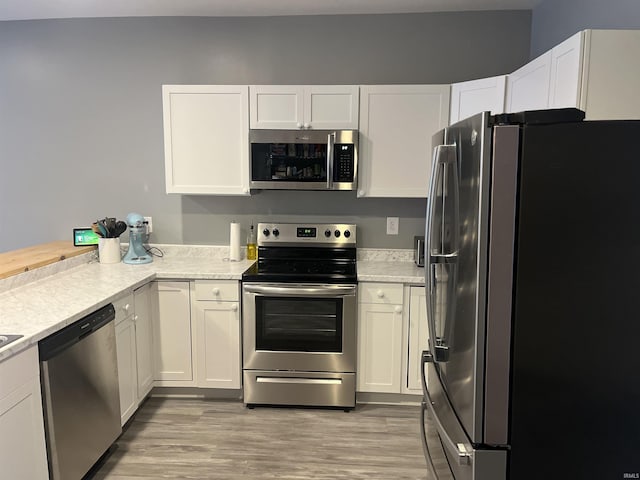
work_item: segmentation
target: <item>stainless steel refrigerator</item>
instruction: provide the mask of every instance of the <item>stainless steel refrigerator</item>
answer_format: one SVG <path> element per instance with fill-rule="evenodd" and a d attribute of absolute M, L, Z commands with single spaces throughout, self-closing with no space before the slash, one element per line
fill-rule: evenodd
<path fill-rule="evenodd" d="M 640 147 L 640 121 L 583 121 L 584 113 L 574 108 L 500 115 L 479 114 L 445 129 L 437 135 L 427 209 L 425 270 L 430 337 L 429 350 L 422 353 L 424 399 L 422 409 L 423 444 L 431 478 L 465 480 L 592 479 L 596 480 L 640 478 Z"/>

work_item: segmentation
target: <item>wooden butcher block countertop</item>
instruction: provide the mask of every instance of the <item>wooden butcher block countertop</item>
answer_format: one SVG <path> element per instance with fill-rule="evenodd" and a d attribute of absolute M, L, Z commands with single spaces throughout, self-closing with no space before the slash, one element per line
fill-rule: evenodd
<path fill-rule="evenodd" d="M 96 246 L 80 247 L 75 247 L 72 241 L 56 241 L 48 243 L 2 253 L 0 253 L 0 279 L 5 278 L 59 261 L 89 252 L 96 249 Z"/>

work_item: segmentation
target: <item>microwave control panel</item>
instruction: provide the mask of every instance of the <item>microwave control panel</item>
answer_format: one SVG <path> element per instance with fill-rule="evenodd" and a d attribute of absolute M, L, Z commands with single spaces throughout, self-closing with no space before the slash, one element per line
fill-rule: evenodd
<path fill-rule="evenodd" d="M 334 158 L 333 181 L 336 182 L 353 182 L 354 178 L 355 148 L 353 144 L 334 144 Z"/>

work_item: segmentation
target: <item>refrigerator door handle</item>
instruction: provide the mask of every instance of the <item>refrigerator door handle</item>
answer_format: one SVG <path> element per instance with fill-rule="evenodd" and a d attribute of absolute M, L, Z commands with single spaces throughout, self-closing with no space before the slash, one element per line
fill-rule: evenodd
<path fill-rule="evenodd" d="M 456 149 L 456 145 L 440 145 L 435 147 L 428 198 L 425 239 L 426 243 L 425 253 L 426 290 L 427 313 L 430 335 L 431 348 L 435 362 L 446 362 L 448 358 L 447 336 L 438 336 L 436 328 L 436 314 L 435 301 L 437 293 L 436 265 L 452 265 L 455 272 L 457 260 L 459 222 L 458 217 L 458 179 Z M 452 239 L 451 243 L 452 251 L 448 252 L 442 252 L 445 243 L 444 232 L 444 214 L 447 207 L 446 203 L 448 178 L 452 180 L 453 205 L 448 206 L 453 209 L 453 228 L 451 229 Z M 442 202 L 439 206 L 436 197 L 438 189 L 441 184 Z M 447 292 L 447 312 L 449 311 L 451 294 Z"/>

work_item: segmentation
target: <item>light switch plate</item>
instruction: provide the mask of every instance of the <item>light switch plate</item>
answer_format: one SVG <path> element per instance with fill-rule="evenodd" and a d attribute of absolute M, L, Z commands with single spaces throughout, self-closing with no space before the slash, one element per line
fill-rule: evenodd
<path fill-rule="evenodd" d="M 399 217 L 387 217 L 387 235 L 398 235 L 399 231 Z"/>

